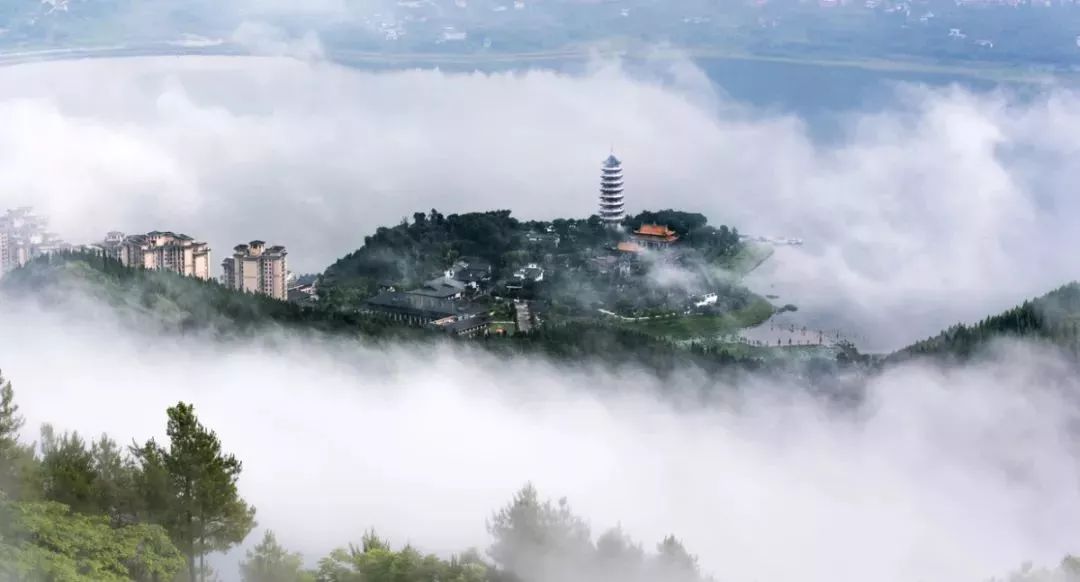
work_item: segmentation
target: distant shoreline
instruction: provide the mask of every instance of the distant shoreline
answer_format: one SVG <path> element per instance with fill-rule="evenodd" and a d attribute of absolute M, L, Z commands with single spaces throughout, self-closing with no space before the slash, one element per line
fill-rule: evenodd
<path fill-rule="evenodd" d="M 606 48 L 583 46 L 532 52 L 410 53 L 380 52 L 330 48 L 326 52 L 325 61 L 345 66 L 374 65 L 392 65 L 410 67 L 509 65 L 525 65 L 539 63 L 581 62 L 596 58 L 624 58 L 634 60 L 673 60 L 680 59 L 754 62 L 812 67 L 856 69 L 883 73 L 941 75 L 1001 82 L 1033 84 L 1051 84 L 1060 80 L 1080 79 L 1080 73 L 1031 71 L 994 63 L 983 63 L 966 66 L 959 64 L 926 62 L 906 59 L 895 60 L 830 58 L 801 58 L 792 56 L 756 54 L 725 49 L 691 48 L 686 49 Z M 252 53 L 241 46 L 225 43 L 208 46 L 186 46 L 167 43 L 62 48 L 0 49 L 0 67 L 40 62 L 108 58 L 127 58 L 181 56 L 235 57 L 258 57 L 275 56 Z"/>

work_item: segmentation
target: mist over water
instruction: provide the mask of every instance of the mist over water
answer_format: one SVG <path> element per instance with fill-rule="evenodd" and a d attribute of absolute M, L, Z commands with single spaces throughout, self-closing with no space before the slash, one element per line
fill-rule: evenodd
<path fill-rule="evenodd" d="M 194 403 L 201 418 L 245 464 L 240 490 L 259 510 L 260 527 L 275 529 L 284 545 L 314 557 L 360 536 L 369 526 L 395 541 L 442 553 L 488 544 L 483 521 L 528 479 L 550 497 L 566 496 L 597 534 L 619 522 L 631 536 L 649 543 L 675 532 L 719 580 L 979 580 L 1008 571 L 1026 560 L 1052 565 L 1076 547 L 1072 526 L 1080 517 L 1075 437 L 1068 427 L 1077 420 L 1076 375 L 1055 357 L 1021 345 L 1003 345 L 989 364 L 953 369 L 909 364 L 868 380 L 866 404 L 846 411 L 812 399 L 800 386 L 755 377 L 728 387 L 690 371 L 663 382 L 640 370 L 559 367 L 538 359 L 497 360 L 464 345 L 432 349 L 400 344 L 382 348 L 303 335 L 273 335 L 224 343 L 197 337 L 149 337 L 118 324 L 109 311 L 43 311 L 28 303 L 0 315 L 0 350 L 30 431 L 44 421 L 92 436 L 105 430 L 120 441 L 163 436 L 164 408 L 182 399 Z M 678 404 L 680 394 L 703 389 L 715 393 L 714 403 L 689 409 Z"/>

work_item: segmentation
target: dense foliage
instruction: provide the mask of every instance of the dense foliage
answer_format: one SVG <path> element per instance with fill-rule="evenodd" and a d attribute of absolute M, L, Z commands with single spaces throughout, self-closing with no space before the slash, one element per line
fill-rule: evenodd
<path fill-rule="evenodd" d="M 737 283 L 740 266 L 760 263 L 759 253 L 741 242 L 737 231 L 726 226 L 710 227 L 704 215 L 668 209 L 626 217 L 620 230 L 606 227 L 598 218 L 521 222 L 502 211 L 450 215 L 415 213 L 411 222 L 405 221 L 393 228 L 380 228 L 365 240 L 363 247 L 332 264 L 321 277 L 320 294 L 324 308 L 347 311 L 358 309 L 368 297 L 386 288 L 410 289 L 442 274 L 460 259 L 479 260 L 493 266 L 491 277 L 467 295 L 478 301 L 513 298 L 539 302 L 551 318 L 602 319 L 605 311 L 628 317 L 678 316 L 690 312 L 714 317 L 700 318 L 684 330 L 695 329 L 699 337 L 714 337 L 731 331 L 731 325 L 748 317 L 719 317 L 743 311 L 754 314 L 744 325 L 758 324 L 772 313 L 765 302 Z M 616 250 L 616 243 L 632 239 L 632 233 L 645 223 L 667 225 L 680 236 L 670 252 L 633 252 Z M 540 267 L 542 280 L 523 280 L 520 269 L 529 266 Z M 691 298 L 713 293 L 720 298 L 709 306 L 696 306 Z M 642 326 L 666 338 L 661 326 Z"/>
<path fill-rule="evenodd" d="M 13 271 L 0 282 L 0 290 L 15 294 L 31 294 L 46 303 L 62 303 L 69 300 L 75 290 L 116 307 L 127 316 L 144 315 L 139 325 L 154 325 L 177 331 L 252 332 L 271 325 L 376 336 L 404 332 L 380 322 L 351 313 L 303 306 L 276 300 L 264 295 L 244 293 L 231 290 L 215 281 L 206 281 L 165 272 L 125 267 L 118 261 L 90 253 L 64 252 L 42 256 Z"/>
<path fill-rule="evenodd" d="M 401 339 L 425 343 L 447 341 L 447 337 L 426 330 L 396 327 L 362 315 L 317 307 L 300 307 L 261 296 L 241 293 L 214 283 L 183 277 L 170 273 L 127 268 L 116 262 L 92 255 L 74 253 L 39 258 L 0 281 L 0 289 L 12 292 L 30 292 L 44 301 L 70 301 L 73 288 L 116 307 L 121 317 L 128 317 L 131 310 L 146 316 L 138 324 L 162 325 L 172 331 L 211 330 L 220 335 L 263 329 L 268 325 L 281 325 L 297 331 L 327 332 L 351 337 L 359 333 L 368 338 Z M 541 353 L 563 361 L 573 360 L 580 364 L 634 365 L 664 373 L 683 367 L 697 365 L 708 370 L 717 370 L 737 361 L 752 366 L 757 364 L 755 359 L 729 356 L 724 350 L 697 348 L 691 350 L 652 334 L 603 323 L 569 321 L 550 329 L 538 328 L 533 334 L 504 338 L 490 337 L 473 345 L 503 353 Z"/>
<path fill-rule="evenodd" d="M 602 252 L 626 235 L 604 226 L 596 216 L 585 219 L 556 219 L 552 221 L 517 221 L 507 210 L 445 215 L 433 209 L 428 213 L 414 213 L 412 222 L 404 221 L 394 227 L 380 227 L 373 235 L 365 237 L 363 246 L 332 264 L 323 275 L 321 289 L 325 299 L 333 303 L 348 305 L 373 294 L 381 287 L 404 287 L 415 286 L 450 267 L 458 258 L 478 257 L 494 265 L 494 279 L 505 279 L 513 270 L 529 263 L 554 263 L 560 267 L 559 271 L 574 270 L 574 278 L 584 275 L 579 270 L 592 255 Z M 740 245 L 738 232 L 725 226 L 710 227 L 704 215 L 670 210 L 644 213 L 625 219 L 624 226 L 631 231 L 646 222 L 668 225 L 683 237 L 687 247 L 698 251 L 697 255 L 710 261 L 736 253 Z M 558 245 L 528 240 L 528 234 L 540 234 L 558 238 Z"/>
<path fill-rule="evenodd" d="M 538 257 L 527 251 L 526 234 L 539 230 L 548 223 L 522 222 L 512 217 L 509 210 L 443 215 L 433 209 L 428 213 L 414 213 L 412 222 L 405 221 L 394 227 L 379 227 L 373 235 L 365 237 L 363 246 L 332 264 L 323 274 L 321 288 L 325 300 L 346 305 L 373 294 L 382 286 L 410 287 L 418 284 L 451 266 L 460 257 L 478 257 L 489 262 L 498 277 Z M 558 220 L 552 223 L 556 232 L 584 246 L 590 246 L 608 239 L 612 234 L 597 220 Z"/>
<path fill-rule="evenodd" d="M 191 406 L 181 403 L 168 410 L 169 448 L 160 448 L 152 442 L 125 451 L 106 435 L 88 445 L 77 433 L 56 434 L 49 425 L 42 428 L 40 447 L 22 445 L 18 436 L 23 425 L 11 384 L 0 378 L 0 473 L 5 477 L 0 492 L 0 574 L 7 580 L 31 582 L 171 581 L 183 572 L 190 581 L 205 579 L 206 565 L 196 562 L 208 553 L 225 550 L 244 539 L 254 525 L 254 511 L 240 497 L 234 483 L 241 467 L 233 457 L 222 452 L 216 436 L 198 422 Z"/>
<path fill-rule="evenodd" d="M 224 452 L 216 434 L 199 422 L 191 405 L 181 402 L 167 410 L 168 446 L 151 441 L 123 450 L 106 435 L 88 445 L 77 433 L 57 434 L 50 426 L 43 427 L 41 448 L 20 444 L 19 431 L 23 425 L 11 384 L 0 377 L 0 470 L 6 479 L 0 493 L 0 580 L 7 582 L 154 582 L 207 581 L 216 577 L 201 559 L 208 553 L 225 551 L 244 540 L 255 526 L 253 509 L 241 498 L 235 482 L 241 468 L 240 460 Z M 264 532 L 261 542 L 249 550 L 239 569 L 243 582 L 546 582 L 606 579 L 698 582 L 702 578 L 695 559 L 673 535 L 662 540 L 650 556 L 618 529 L 609 530 L 594 541 L 586 522 L 572 513 L 566 501 L 542 501 L 533 485 L 526 485 L 488 523 L 493 542 L 485 557 L 475 549 L 447 558 L 422 553 L 410 545 L 396 550 L 372 531 L 363 536 L 361 545 L 335 549 L 309 569 L 300 555 L 282 548 L 272 530 Z"/>
<path fill-rule="evenodd" d="M 1074 282 L 1061 287 L 1041 297 L 1031 300 L 1000 314 L 988 317 L 973 325 L 958 324 L 935 336 L 914 344 L 892 356 L 893 361 L 915 356 L 930 356 L 965 359 L 975 355 L 992 340 L 1002 338 L 1020 338 L 1052 344 L 1075 357 L 1080 357 L 1080 283 Z"/>
<path fill-rule="evenodd" d="M 649 333 L 595 322 L 569 322 L 561 324 L 548 325 L 509 341 L 494 337 L 488 338 L 480 344 L 498 352 L 521 353 L 539 353 L 566 365 L 602 362 L 614 367 L 637 367 L 663 378 L 675 373 L 696 369 L 711 374 L 761 369 L 763 362 L 760 358 L 735 353 L 725 347 L 702 344 L 683 346 Z"/>

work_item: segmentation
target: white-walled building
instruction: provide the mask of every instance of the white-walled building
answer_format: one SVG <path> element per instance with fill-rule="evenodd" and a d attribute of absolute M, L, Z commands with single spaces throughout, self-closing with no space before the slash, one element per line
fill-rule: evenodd
<path fill-rule="evenodd" d="M 253 293 L 261 293 L 280 300 L 286 300 L 288 296 L 288 285 L 287 252 L 284 246 L 267 247 L 264 241 L 255 240 L 248 244 L 235 246 L 233 257 L 225 259 L 222 264 L 224 272 L 222 283 L 232 289 Z"/>
<path fill-rule="evenodd" d="M 0 275 L 25 264 L 32 259 L 38 256 L 70 248 L 70 246 L 59 239 L 53 234 L 47 231 L 47 220 L 33 213 L 31 208 L 24 207 L 6 211 L 0 218 Z"/>
<path fill-rule="evenodd" d="M 125 266 L 173 272 L 182 275 L 207 280 L 211 278 L 210 267 L 210 249 L 206 243 L 196 241 L 191 236 L 165 231 L 153 231 L 149 233 L 126 236 L 122 233 L 114 231 L 107 234 L 105 241 L 96 245 L 106 256 L 118 260 Z"/>

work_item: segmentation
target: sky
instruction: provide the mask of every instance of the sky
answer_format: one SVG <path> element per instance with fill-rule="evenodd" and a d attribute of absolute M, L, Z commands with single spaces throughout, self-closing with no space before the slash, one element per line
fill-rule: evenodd
<path fill-rule="evenodd" d="M 1026 561 L 1053 566 L 1075 546 L 1080 507 L 1075 442 L 1077 378 L 1064 362 L 1026 346 L 1005 346 L 987 363 L 957 370 L 911 365 L 891 369 L 868 381 L 866 405 L 846 412 L 813 400 L 799 386 L 755 377 L 727 387 L 688 369 L 663 383 L 642 370 L 558 366 L 533 358 L 494 359 L 465 347 L 372 346 L 300 335 L 273 334 L 224 344 L 193 336 L 146 335 L 119 324 L 109 311 L 75 302 L 44 312 L 28 303 L 0 313 L 0 355 L 27 423 L 23 438 L 31 440 L 41 422 L 95 436 L 105 430 L 121 443 L 164 437 L 165 408 L 180 400 L 192 402 L 200 418 L 244 464 L 239 490 L 259 511 L 254 543 L 268 527 L 284 545 L 314 559 L 374 528 L 397 545 L 408 543 L 440 555 L 489 544 L 484 521 L 528 480 L 549 498 L 565 497 L 597 534 L 617 524 L 648 547 L 674 532 L 719 580 L 796 580 L 808 582 L 979 581 L 1010 571 Z M 709 406 L 678 407 L 679 396 L 705 388 L 719 396 Z M 236 554 L 219 564 L 228 581 Z"/>
<path fill-rule="evenodd" d="M 628 210 L 672 208 L 705 213 L 713 224 L 730 224 L 745 233 L 800 237 L 806 247 L 780 253 L 754 284 L 798 306 L 811 322 L 827 321 L 874 350 L 894 349 L 961 320 L 973 321 L 1076 278 L 1078 269 L 1064 249 L 1076 247 L 1076 131 L 1080 123 L 1076 93 L 1050 86 L 1037 98 L 1020 100 L 1006 91 L 975 94 L 958 87 L 898 86 L 891 107 L 843 113 L 839 139 L 815 142 L 804 119 L 732 100 L 694 62 L 664 59 L 631 73 L 617 61 L 597 60 L 576 74 L 539 70 L 487 74 L 408 70 L 374 73 L 340 67 L 319 59 L 317 38 L 287 38 L 254 24 L 244 34 L 276 51 L 305 58 L 164 57 L 37 63 L 0 68 L 0 175 L 4 178 L 0 207 L 31 204 L 52 218 L 54 229 L 73 242 L 98 241 L 106 231 L 178 230 L 210 242 L 216 264 L 235 245 L 255 238 L 287 246 L 293 271 L 314 273 L 355 248 L 376 228 L 435 207 L 446 213 L 508 208 L 521 218 L 585 217 L 595 210 L 600 162 L 612 148 L 624 160 Z"/>

